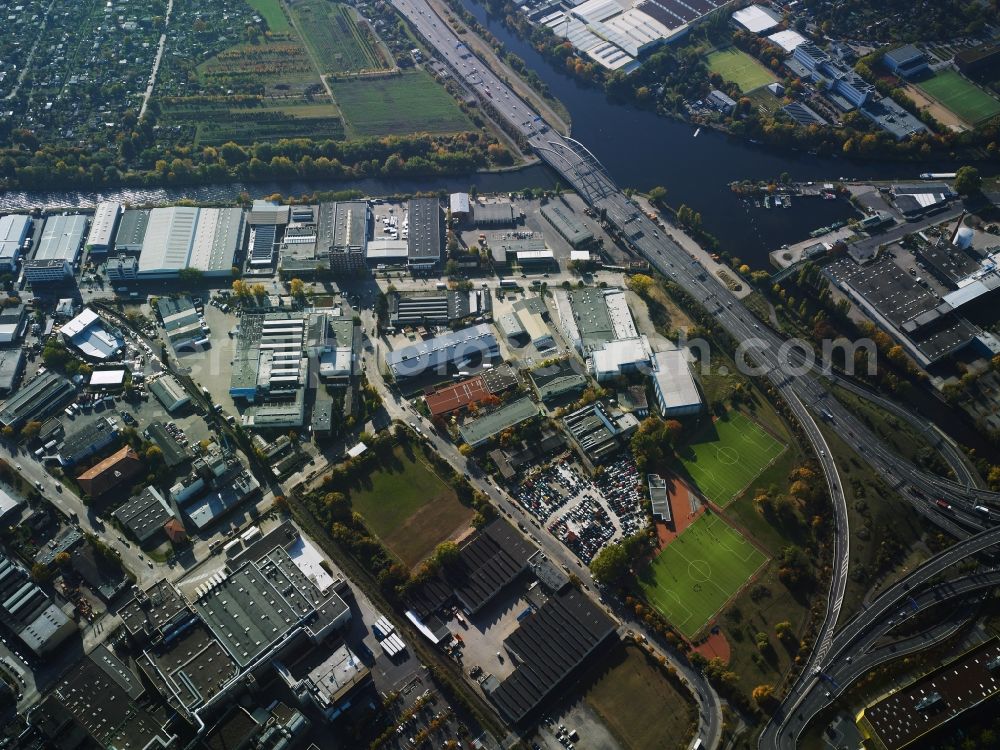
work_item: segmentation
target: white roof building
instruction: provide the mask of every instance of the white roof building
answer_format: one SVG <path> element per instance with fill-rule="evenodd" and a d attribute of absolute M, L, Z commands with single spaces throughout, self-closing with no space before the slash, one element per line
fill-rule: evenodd
<path fill-rule="evenodd" d="M 204 208 L 176 206 L 152 209 L 140 253 L 138 272 L 140 277 L 167 277 L 176 275 L 184 268 L 196 269 L 207 275 L 229 275 L 244 225 L 243 210 L 236 208 Z"/>
<path fill-rule="evenodd" d="M 83 215 L 59 215 L 50 217 L 46 220 L 38 246 L 31 260 L 37 261 L 58 260 L 73 264 L 77 259 L 87 227 L 87 217 Z"/>
<path fill-rule="evenodd" d="M 8 270 L 12 270 L 17 260 L 24 249 L 32 228 L 32 220 L 30 216 L 22 215 L 7 215 L 0 218 L 0 266 Z"/>
<path fill-rule="evenodd" d="M 470 197 L 468 193 L 460 192 L 450 194 L 449 203 L 450 212 L 453 214 L 470 214 Z"/>
<path fill-rule="evenodd" d="M 653 370 L 652 377 L 658 403 L 662 416 L 667 417 L 682 416 L 699 412 L 703 406 L 701 396 L 687 360 L 687 354 L 685 350 L 676 349 L 657 353 L 653 357 Z"/>
<path fill-rule="evenodd" d="M 615 340 L 605 343 L 602 347 L 591 352 L 590 361 L 593 374 L 596 380 L 600 382 L 614 378 L 628 371 L 634 371 L 644 366 L 649 367 L 652 351 L 647 338 L 643 335 L 632 338 Z"/>
<path fill-rule="evenodd" d="M 744 29 L 755 34 L 760 34 L 769 30 L 781 23 L 783 17 L 768 7 L 759 5 L 750 5 L 732 14 L 732 21 Z"/>
<path fill-rule="evenodd" d="M 106 327 L 98 313 L 89 308 L 85 308 L 80 314 L 68 322 L 62 327 L 61 332 L 66 342 L 74 347 L 88 358 L 100 360 L 108 359 L 118 352 L 124 345 L 124 339 L 119 331 Z"/>
<path fill-rule="evenodd" d="M 113 242 L 119 219 L 122 214 L 122 205 L 116 202 L 101 202 L 97 206 L 86 243 L 86 245 L 90 251 L 105 252 L 110 248 Z"/>
<path fill-rule="evenodd" d="M 790 53 L 798 46 L 808 41 L 803 35 L 796 31 L 790 29 L 777 32 L 768 36 L 768 40 L 785 51 Z"/>

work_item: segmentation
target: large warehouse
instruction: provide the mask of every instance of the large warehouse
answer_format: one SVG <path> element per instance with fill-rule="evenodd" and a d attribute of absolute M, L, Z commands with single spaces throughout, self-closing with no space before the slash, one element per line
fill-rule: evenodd
<path fill-rule="evenodd" d="M 457 365 L 469 359 L 481 359 L 486 362 L 499 355 L 499 347 L 491 326 L 487 324 L 480 324 L 413 344 L 387 353 L 386 362 L 394 376 L 398 379 L 420 375 L 433 368 L 444 368 Z"/>
<path fill-rule="evenodd" d="M 674 417 L 698 413 L 702 408 L 702 399 L 696 382 L 690 368 L 685 351 L 677 349 L 654 354 L 652 378 L 657 399 L 662 417 Z"/>
<path fill-rule="evenodd" d="M 25 263 L 24 269 L 27 280 L 33 285 L 63 281 L 72 278 L 74 270 L 87 230 L 88 221 L 85 215 L 59 215 L 47 218 L 37 247 L 31 259 Z"/>
<path fill-rule="evenodd" d="M 30 237 L 33 224 L 31 217 L 24 215 L 7 215 L 0 218 L 0 272 L 13 272 L 17 261 L 24 250 Z"/>
<path fill-rule="evenodd" d="M 61 329 L 61 333 L 66 343 L 91 360 L 107 360 L 121 350 L 125 343 L 124 338 L 118 330 L 107 326 L 97 312 L 89 308 L 85 308 L 80 314 L 65 324 Z"/>
<path fill-rule="evenodd" d="M 199 271 L 206 276 L 230 276 L 236 254 L 241 242 L 244 228 L 244 215 L 240 208 L 203 208 L 182 206 L 153 209 L 150 214 L 140 253 L 137 273 L 139 278 L 166 278 L 178 275 L 181 270 L 189 268 Z"/>
<path fill-rule="evenodd" d="M 122 213 L 122 207 L 120 203 L 104 201 L 97 205 L 86 244 L 88 252 L 96 254 L 105 254 L 112 248 L 118 223 Z"/>

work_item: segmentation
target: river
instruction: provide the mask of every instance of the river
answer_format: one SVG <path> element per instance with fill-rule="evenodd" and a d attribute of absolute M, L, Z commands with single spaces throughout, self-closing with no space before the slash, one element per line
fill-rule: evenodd
<path fill-rule="evenodd" d="M 677 207 L 684 203 L 701 213 L 704 226 L 722 242 L 722 248 L 758 268 L 769 268 L 768 253 L 782 245 L 806 239 L 811 230 L 856 215 L 848 202 L 800 198 L 787 210 L 755 208 L 734 197 L 727 186 L 732 180 L 773 179 L 786 172 L 796 181 L 823 181 L 840 179 L 914 179 L 920 171 L 951 170 L 954 164 L 852 163 L 846 160 L 779 151 L 741 141 L 705 128 L 695 138 L 692 126 L 626 105 L 612 102 L 599 89 L 584 85 L 547 61 L 473 0 L 465 0 L 467 6 L 485 27 L 540 75 L 572 116 L 573 136 L 589 148 L 601 161 L 620 186 L 645 190 L 660 184 L 668 189 L 668 202 Z M 308 195 L 318 191 L 356 189 L 368 195 L 385 195 L 435 190 L 466 190 L 473 186 L 482 193 L 554 186 L 554 177 L 545 167 L 533 166 L 520 170 L 455 177 L 404 180 L 368 179 L 353 181 L 278 182 L 181 187 L 118 189 L 95 192 L 11 192 L 0 194 L 0 211 L 22 210 L 37 206 L 90 207 L 100 200 L 114 200 L 129 204 L 165 204 L 184 198 L 203 203 L 234 201 L 243 190 L 255 198 L 277 193 L 287 196 Z"/>

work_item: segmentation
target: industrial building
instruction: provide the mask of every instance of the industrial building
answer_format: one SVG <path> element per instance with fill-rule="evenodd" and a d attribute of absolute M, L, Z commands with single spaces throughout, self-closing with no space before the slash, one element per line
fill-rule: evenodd
<path fill-rule="evenodd" d="M 109 446 L 119 435 L 117 419 L 105 417 L 100 417 L 90 422 L 85 424 L 66 437 L 58 447 L 58 461 L 62 467 L 71 467 Z"/>
<path fill-rule="evenodd" d="M 511 723 L 518 725 L 527 723 L 542 702 L 556 691 L 570 676 L 579 671 L 588 660 L 601 646 L 615 637 L 616 623 L 597 605 L 575 587 L 567 586 L 552 594 L 537 610 L 532 611 L 504 641 L 504 649 L 517 665 L 513 673 L 486 694 Z"/>
<path fill-rule="evenodd" d="M 504 431 L 538 416 L 540 412 L 538 406 L 529 397 L 523 397 L 502 406 L 490 413 L 468 421 L 460 427 L 460 434 L 464 442 L 475 448 Z"/>
<path fill-rule="evenodd" d="M 591 466 L 597 466 L 614 455 L 627 444 L 628 440 L 638 427 L 638 419 L 632 414 L 626 413 L 614 414 L 604 402 L 598 401 L 581 408 L 565 416 L 562 421 L 571 443 L 585 462 Z"/>
<path fill-rule="evenodd" d="M 26 305 L 20 302 L 0 309 L 0 347 L 20 342 L 26 332 L 27 322 Z"/>
<path fill-rule="evenodd" d="M 574 360 L 567 358 L 554 363 L 539 367 L 530 371 L 529 375 L 542 402 L 548 404 L 556 400 L 579 394 L 587 385 L 587 377 L 573 367 Z"/>
<path fill-rule="evenodd" d="M 137 255 L 141 252 L 151 213 L 149 209 L 126 209 L 119 220 L 114 240 L 114 249 L 116 253 L 130 255 Z"/>
<path fill-rule="evenodd" d="M 196 308 L 191 298 L 186 295 L 175 297 L 162 297 L 158 299 L 157 309 L 167 337 L 175 351 L 197 350 L 201 347 L 207 347 L 211 345 L 208 335 L 208 326 Z"/>
<path fill-rule="evenodd" d="M 592 374 L 598 382 L 605 382 L 629 373 L 645 370 L 649 368 L 652 356 L 652 349 L 645 335 L 635 337 L 612 340 L 591 351 L 588 363 Z"/>
<path fill-rule="evenodd" d="M 138 279 L 138 259 L 134 256 L 119 255 L 108 258 L 104 265 L 104 271 L 108 278 L 113 284 L 120 283 L 135 283 Z"/>
<path fill-rule="evenodd" d="M 116 202 L 105 201 L 99 203 L 95 211 L 88 237 L 85 244 L 88 254 L 106 255 L 113 246 L 119 220 L 122 214 L 122 205 Z"/>
<path fill-rule="evenodd" d="M 121 350 L 125 343 L 124 338 L 120 331 L 107 325 L 97 312 L 89 308 L 84 308 L 80 314 L 63 325 L 60 332 L 66 344 L 74 349 L 87 359 L 94 361 L 105 361 L 113 357 Z"/>
<path fill-rule="evenodd" d="M 31 258 L 24 265 L 25 277 L 31 285 L 62 282 L 72 278 L 87 229 L 88 219 L 83 215 L 63 215 L 51 216 L 46 220 L 39 242 Z"/>
<path fill-rule="evenodd" d="M 553 300 L 556 310 L 556 323 L 565 341 L 582 355 L 586 357 L 593 351 L 616 339 L 633 339 L 639 337 L 624 294 L 621 290 L 585 287 L 572 290 L 557 289 L 553 291 Z"/>
<path fill-rule="evenodd" d="M 824 94 L 841 110 L 847 112 L 866 104 L 875 97 L 875 89 L 849 68 L 833 60 L 828 54 L 812 43 L 808 42 L 795 47 L 791 58 L 784 63 L 795 73 L 814 82 L 825 90 Z"/>
<path fill-rule="evenodd" d="M 20 347 L 0 350 L 0 395 L 6 396 L 15 390 L 23 373 L 25 365 L 25 357 L 24 350 Z"/>
<path fill-rule="evenodd" d="M 977 340 L 978 330 L 958 315 L 952 307 L 918 284 L 914 277 L 906 273 L 890 260 L 885 259 L 862 267 L 850 260 L 842 260 L 827 266 L 825 273 L 844 293 L 902 345 L 909 355 L 922 366 L 926 367 L 949 356 Z"/>
<path fill-rule="evenodd" d="M 304 351 L 307 314 L 278 312 L 242 316 L 236 344 L 229 394 L 235 399 L 243 399 L 250 403 L 261 401 L 292 401 L 306 384 L 309 366 Z"/>
<path fill-rule="evenodd" d="M 921 183 L 919 184 L 897 184 L 891 186 L 890 193 L 897 209 L 908 219 L 913 219 L 925 214 L 932 213 L 944 209 L 954 195 L 950 187 L 943 183 Z"/>
<path fill-rule="evenodd" d="M 409 227 L 407 265 L 414 270 L 430 270 L 440 262 L 443 246 L 443 216 L 438 198 L 420 198 L 409 200 L 407 208 Z"/>
<path fill-rule="evenodd" d="M 460 192 L 450 194 L 449 199 L 449 209 L 452 219 L 464 222 L 472 217 L 472 211 L 469 193 Z"/>
<path fill-rule="evenodd" d="M 73 384 L 62 376 L 52 371 L 47 371 L 29 380 L 7 398 L 0 407 L 0 427 L 10 427 L 17 430 L 29 421 L 40 421 L 62 407 L 77 394 Z"/>
<path fill-rule="evenodd" d="M 468 617 L 481 611 L 528 570 L 530 557 L 537 550 L 504 518 L 496 518 L 484 526 L 462 545 L 454 565 L 442 570 L 423 584 L 415 587 L 408 600 L 415 613 L 425 620 L 434 618 L 436 613 L 450 603 L 457 603 Z"/>
<path fill-rule="evenodd" d="M 126 445 L 78 476 L 76 480 L 81 490 L 92 498 L 97 498 L 138 477 L 145 471 L 145 463 L 136 451 L 130 446 Z"/>
<path fill-rule="evenodd" d="M 51 652 L 77 630 L 76 624 L 32 581 L 28 572 L 4 553 L 0 551 L 0 622 L 15 635 L 36 655 L 42 656 Z"/>
<path fill-rule="evenodd" d="M 506 202 L 489 202 L 482 200 L 473 206 L 473 220 L 478 229 L 489 228 L 512 227 L 516 224 L 518 215 L 513 204 Z"/>
<path fill-rule="evenodd" d="M 1000 65 L 1000 45 L 987 44 L 981 46 L 961 50 L 955 54 L 953 60 L 959 71 L 968 76 L 977 76 L 981 74 L 990 72 Z"/>
<path fill-rule="evenodd" d="M 480 324 L 451 332 L 386 353 L 386 362 L 394 377 L 398 379 L 413 377 L 434 369 L 445 370 L 449 367 L 456 367 L 466 361 L 477 360 L 488 362 L 499 355 L 499 346 L 491 326 L 487 324 Z"/>
<path fill-rule="evenodd" d="M 298 277 L 305 278 L 315 275 L 318 269 L 329 269 L 328 249 L 322 252 L 319 248 L 319 230 L 317 222 L 321 207 L 312 205 L 290 206 L 290 220 L 284 228 L 283 234 L 277 250 L 279 271 L 284 278 Z"/>
<path fill-rule="evenodd" d="M 455 289 L 421 292 L 395 292 L 388 295 L 388 317 L 391 325 L 397 327 L 436 324 L 445 324 L 471 317 L 485 316 L 492 314 L 492 300 L 487 289 L 474 289 L 464 290 Z"/>
<path fill-rule="evenodd" d="M 447 415 L 470 405 L 484 401 L 516 385 L 517 379 L 509 365 L 505 363 L 498 367 L 485 371 L 471 378 L 438 389 L 426 396 L 425 401 L 432 416 Z"/>
<path fill-rule="evenodd" d="M 934 737 L 937 732 L 968 712 L 994 701 L 1000 691 L 1000 641 L 995 637 L 974 647 L 958 657 L 923 675 L 907 686 L 894 689 L 887 695 L 865 708 L 857 715 L 856 722 L 866 746 L 883 750 L 900 750 L 935 746 Z"/>
<path fill-rule="evenodd" d="M 257 481 L 236 458 L 223 456 L 221 461 L 214 457 L 196 459 L 192 465 L 192 476 L 195 480 L 187 484 L 180 483 L 183 488 L 178 494 L 176 484 L 171 490 L 171 499 L 183 506 L 182 511 L 194 528 L 200 531 L 215 523 L 235 508 L 250 499 L 260 495 L 260 486 Z"/>
<path fill-rule="evenodd" d="M 366 201 L 346 201 L 348 202 L 326 203 L 320 205 L 318 229 L 318 244 L 319 252 L 328 254 L 328 264 L 331 271 L 338 274 L 355 273 L 366 269 L 366 249 L 371 229 L 371 213 L 369 205 Z"/>
<path fill-rule="evenodd" d="M 406 266 L 409 253 L 409 244 L 408 239 L 396 239 L 376 237 L 368 241 L 366 252 L 366 260 L 369 267 L 376 269 L 386 266 Z"/>
<path fill-rule="evenodd" d="M 594 240 L 594 234 L 576 215 L 569 207 L 557 202 L 551 202 L 541 207 L 540 213 L 573 248 L 581 248 Z"/>
<path fill-rule="evenodd" d="M 194 269 L 209 277 L 230 276 L 237 251 L 241 243 L 244 229 L 244 214 L 239 208 L 203 208 L 184 206 L 152 208 L 140 251 L 137 272 L 139 278 L 168 278 L 177 276 L 182 269 Z"/>
<path fill-rule="evenodd" d="M 687 360 L 686 350 L 676 349 L 657 353 L 652 358 L 653 369 L 651 375 L 657 400 L 661 415 L 665 418 L 684 416 L 698 413 L 703 407 L 701 395 Z"/>
<path fill-rule="evenodd" d="M 798 46 L 808 41 L 808 39 L 797 31 L 790 29 L 786 29 L 770 34 L 767 38 L 771 43 L 789 53 L 793 52 Z"/>
<path fill-rule="evenodd" d="M 164 525 L 174 517 L 166 498 L 154 487 L 148 486 L 143 489 L 141 493 L 130 499 L 113 513 L 114 518 L 141 544 L 156 536 L 163 531 Z"/>
<path fill-rule="evenodd" d="M 630 72 L 639 66 L 641 56 L 660 45 L 680 38 L 703 17 L 726 4 L 727 0 L 700 0 L 696 2 L 685 2 L 681 0 L 643 0 L 632 7 L 608 0 L 586 0 L 567 10 L 553 2 L 532 14 L 532 18 L 548 27 L 555 35 L 567 39 L 574 47 L 606 69 Z"/>
<path fill-rule="evenodd" d="M 190 402 L 190 396 L 173 375 L 168 373 L 148 382 L 148 389 L 162 404 L 168 413 L 173 413 Z"/>
<path fill-rule="evenodd" d="M 27 251 L 32 234 L 33 222 L 30 216 L 22 215 L 7 215 L 0 218 L 0 272 L 13 273 L 22 254 Z"/>

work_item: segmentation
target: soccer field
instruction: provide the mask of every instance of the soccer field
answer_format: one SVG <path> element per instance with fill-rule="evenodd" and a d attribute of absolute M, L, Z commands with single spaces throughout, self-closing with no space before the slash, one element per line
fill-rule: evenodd
<path fill-rule="evenodd" d="M 717 73 L 723 78 L 736 84 L 744 93 L 768 84 L 776 80 L 774 76 L 758 62 L 745 53 L 733 47 L 729 47 L 708 54 L 706 61 L 710 71 Z"/>
<path fill-rule="evenodd" d="M 730 413 L 726 419 L 716 420 L 692 442 L 678 450 L 678 456 L 685 472 L 700 492 L 721 507 L 725 507 L 784 450 L 784 446 L 755 423 L 740 413 Z"/>
<path fill-rule="evenodd" d="M 930 78 L 915 85 L 967 123 L 974 125 L 990 117 L 1000 114 L 1000 102 L 953 70 L 942 70 Z"/>
<path fill-rule="evenodd" d="M 686 637 L 693 638 L 766 561 L 766 556 L 715 514 L 705 514 L 700 517 L 663 551 L 639 577 L 639 584 L 648 602 Z"/>

